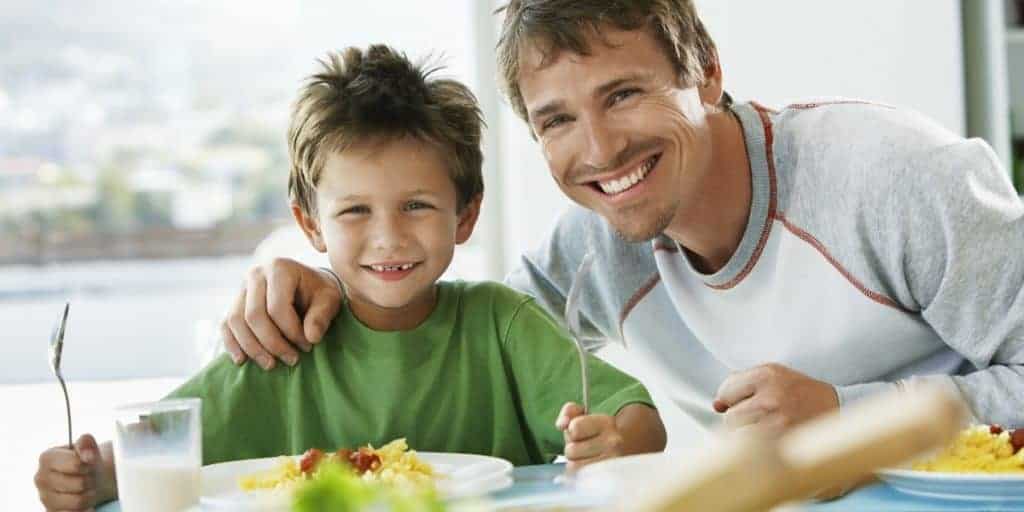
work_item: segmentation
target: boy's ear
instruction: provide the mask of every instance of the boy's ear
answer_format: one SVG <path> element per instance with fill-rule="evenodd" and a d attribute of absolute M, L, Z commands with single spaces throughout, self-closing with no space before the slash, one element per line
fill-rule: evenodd
<path fill-rule="evenodd" d="M 320 230 L 318 220 L 305 214 L 299 205 L 292 203 L 291 208 L 293 216 L 311 244 L 316 250 L 322 253 L 326 253 L 326 245 Z"/>
<path fill-rule="evenodd" d="M 482 199 L 482 194 L 478 194 L 465 205 L 459 215 L 456 236 L 456 244 L 461 244 L 467 241 L 470 237 L 473 231 L 479 216 Z"/>

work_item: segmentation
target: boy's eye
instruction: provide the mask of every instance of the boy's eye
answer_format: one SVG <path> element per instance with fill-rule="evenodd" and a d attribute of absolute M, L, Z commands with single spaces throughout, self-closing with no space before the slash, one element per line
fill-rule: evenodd
<path fill-rule="evenodd" d="M 613 105 L 622 101 L 640 92 L 640 90 L 635 88 L 630 88 L 628 89 L 624 89 L 617 91 L 610 96 L 609 101 L 610 104 Z"/>
<path fill-rule="evenodd" d="M 359 214 L 364 214 L 370 211 L 368 207 L 363 205 L 358 205 L 350 207 L 341 210 L 338 215 Z"/>
<path fill-rule="evenodd" d="M 409 211 L 413 210 L 430 209 L 434 207 L 429 204 L 422 201 L 411 201 L 405 204 L 405 210 Z"/>

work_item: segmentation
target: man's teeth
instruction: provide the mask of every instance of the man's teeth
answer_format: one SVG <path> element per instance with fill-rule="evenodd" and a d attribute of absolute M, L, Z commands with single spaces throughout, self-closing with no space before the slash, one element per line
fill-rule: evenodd
<path fill-rule="evenodd" d="M 598 184 L 602 191 L 607 194 L 617 194 L 626 191 L 644 179 L 653 167 L 657 160 L 656 156 L 646 160 L 633 172 L 621 178 L 617 179 L 600 182 Z"/>
<path fill-rule="evenodd" d="M 405 263 L 407 264 L 395 265 L 369 265 L 373 270 L 377 272 L 397 271 L 401 271 L 410 269 L 416 264 L 412 263 Z"/>

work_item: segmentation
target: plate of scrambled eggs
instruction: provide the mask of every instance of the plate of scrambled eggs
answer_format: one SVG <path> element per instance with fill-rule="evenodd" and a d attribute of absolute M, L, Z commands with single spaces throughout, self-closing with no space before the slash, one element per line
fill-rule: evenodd
<path fill-rule="evenodd" d="M 202 484 L 201 503 L 203 510 L 288 511 L 293 493 L 302 483 L 316 478 L 320 469 L 329 463 L 347 467 L 363 480 L 391 486 L 436 490 L 441 497 L 451 499 L 494 492 L 511 485 L 512 464 L 504 459 L 472 454 L 429 452 L 418 452 L 408 449 L 405 439 L 397 439 L 379 448 L 368 446 L 353 450 L 343 449 L 331 452 L 312 448 L 300 456 L 285 456 L 243 460 L 210 465 L 202 468 Z"/>
<path fill-rule="evenodd" d="M 975 425 L 961 431 L 951 444 L 926 458 L 915 461 L 902 468 L 888 469 L 877 472 L 880 479 L 901 492 L 928 497 L 950 499 L 1024 501 L 1024 429 L 1008 430 L 995 425 Z"/>

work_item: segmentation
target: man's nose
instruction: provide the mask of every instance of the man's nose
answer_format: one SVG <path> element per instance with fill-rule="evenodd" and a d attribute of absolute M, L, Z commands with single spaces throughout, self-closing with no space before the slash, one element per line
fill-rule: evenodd
<path fill-rule="evenodd" d="M 608 120 L 600 116 L 589 116 L 583 120 L 585 150 L 584 157 L 584 163 L 593 168 L 599 170 L 611 168 L 616 164 L 616 160 L 626 147 L 626 139 L 620 132 L 610 125 Z"/>

